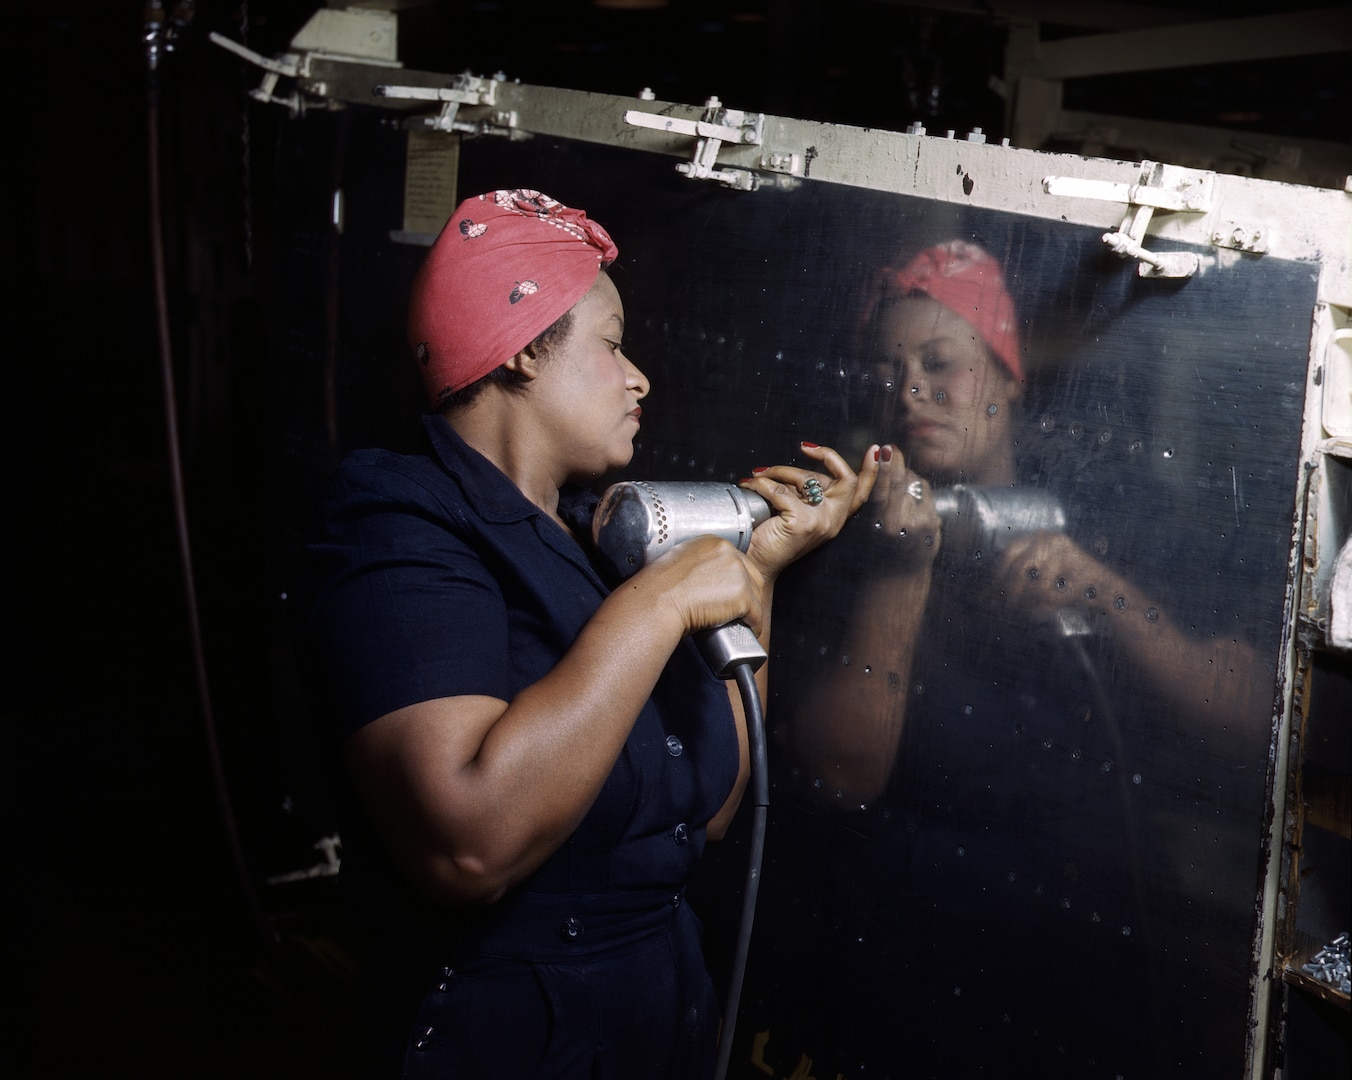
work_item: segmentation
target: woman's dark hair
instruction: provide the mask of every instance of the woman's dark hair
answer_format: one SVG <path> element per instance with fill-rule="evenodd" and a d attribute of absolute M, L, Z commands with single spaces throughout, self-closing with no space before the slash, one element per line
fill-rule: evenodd
<path fill-rule="evenodd" d="M 523 390 L 530 382 L 527 377 L 503 364 L 493 369 L 476 381 L 442 398 L 437 405 L 438 411 L 470 404 L 490 385 L 500 385 L 514 391 Z M 573 327 L 573 310 L 569 309 L 521 350 L 543 359 L 566 339 Z"/>

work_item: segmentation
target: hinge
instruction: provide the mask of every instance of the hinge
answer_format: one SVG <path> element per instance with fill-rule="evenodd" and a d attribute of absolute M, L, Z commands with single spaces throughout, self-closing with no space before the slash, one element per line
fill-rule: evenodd
<path fill-rule="evenodd" d="M 1199 266 L 1198 256 L 1187 252 L 1151 252 L 1142 247 L 1152 215 L 1156 210 L 1202 214 L 1210 212 L 1214 190 L 1214 173 L 1189 170 L 1142 161 L 1139 183 L 1126 184 L 1069 177 L 1047 176 L 1043 181 L 1044 191 L 1051 195 L 1086 198 L 1125 203 L 1128 210 L 1117 230 L 1103 235 L 1102 240 L 1118 255 L 1139 260 L 1138 274 L 1143 277 L 1179 278 L 1192 276 Z"/>
<path fill-rule="evenodd" d="M 693 179 L 712 179 L 737 190 L 754 191 L 759 185 L 759 179 L 749 170 L 716 167 L 717 154 L 724 143 L 760 146 L 762 138 L 764 115 L 725 109 L 716 96 L 706 100 L 704 117 L 698 121 L 687 120 L 634 110 L 627 111 L 624 118 L 626 123 L 655 130 L 687 135 L 697 139 L 692 161 L 678 164 L 676 170 Z M 775 162 L 783 169 L 784 162 L 778 158 Z"/>

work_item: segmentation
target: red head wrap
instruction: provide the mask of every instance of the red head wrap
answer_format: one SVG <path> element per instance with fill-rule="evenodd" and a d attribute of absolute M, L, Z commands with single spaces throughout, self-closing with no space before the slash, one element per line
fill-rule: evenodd
<path fill-rule="evenodd" d="M 430 250 L 413 282 L 409 311 L 409 336 L 433 406 L 507 361 L 575 305 L 589 291 L 600 270 L 615 260 L 618 251 L 607 232 L 580 210 L 570 208 L 535 190 L 500 190 L 467 199 L 457 207 Z"/>
<path fill-rule="evenodd" d="M 881 274 L 865 315 L 869 319 L 884 299 L 920 294 L 928 296 L 968 322 L 1015 378 L 1023 377 L 1014 306 L 1005 286 L 1002 270 L 995 259 L 980 247 L 962 240 L 952 240 L 924 250 L 901 270 L 888 269 Z"/>

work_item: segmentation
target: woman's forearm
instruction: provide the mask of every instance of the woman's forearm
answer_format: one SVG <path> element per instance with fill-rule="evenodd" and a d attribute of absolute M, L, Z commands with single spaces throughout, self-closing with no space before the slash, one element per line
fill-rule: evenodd
<path fill-rule="evenodd" d="M 867 801 L 879 796 L 891 774 L 904 723 L 912 667 L 931 584 L 927 567 L 922 573 L 878 579 L 859 600 L 837 657 L 827 657 L 824 669 L 815 675 L 789 726 L 792 751 L 828 796 Z"/>
<path fill-rule="evenodd" d="M 601 790 L 637 718 L 680 639 L 693 628 L 745 616 L 760 627 L 760 604 L 749 614 L 751 589 L 737 590 L 728 580 L 746 576 L 744 558 L 723 541 L 690 541 L 690 551 L 667 557 L 622 584 L 605 600 L 555 667 L 508 702 L 486 697 L 451 697 L 421 702 L 380 717 L 348 738 L 348 758 L 358 787 L 395 855 L 430 892 L 445 899 L 490 902 L 541 864 L 572 833 Z"/>

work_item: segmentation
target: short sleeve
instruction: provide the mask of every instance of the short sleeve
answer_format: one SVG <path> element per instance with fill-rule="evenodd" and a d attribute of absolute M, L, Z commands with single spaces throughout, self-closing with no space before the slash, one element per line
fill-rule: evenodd
<path fill-rule="evenodd" d="M 442 697 L 479 694 L 509 700 L 508 617 L 501 590 L 474 547 L 472 530 L 456 529 L 456 516 L 426 484 L 381 459 L 343 464 L 332 480 L 319 538 L 305 549 L 309 596 L 301 629 L 303 663 L 336 735 L 341 737 L 397 708 Z"/>

